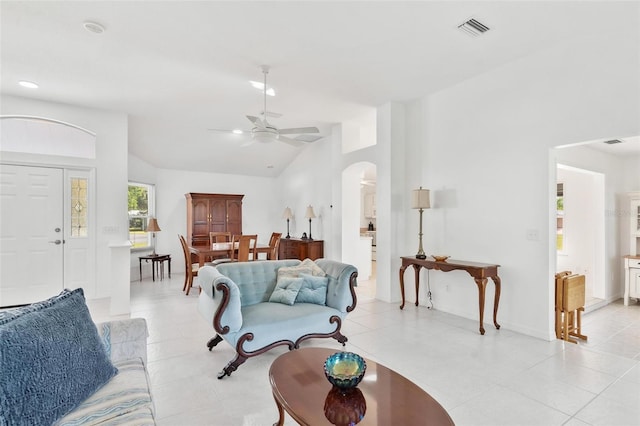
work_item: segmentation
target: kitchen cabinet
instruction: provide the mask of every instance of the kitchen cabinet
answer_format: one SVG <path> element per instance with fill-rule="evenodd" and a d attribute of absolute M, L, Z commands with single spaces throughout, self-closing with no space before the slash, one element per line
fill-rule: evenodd
<path fill-rule="evenodd" d="M 280 241 L 278 259 L 296 259 L 303 260 L 307 258 L 314 260 L 324 257 L 323 249 L 324 245 L 323 240 L 298 239 L 296 238 L 282 238 Z"/>
<path fill-rule="evenodd" d="M 640 256 L 625 256 L 624 260 L 625 282 L 623 301 L 625 306 L 628 306 L 630 297 L 633 298 L 640 299 Z"/>
<path fill-rule="evenodd" d="M 625 278 L 624 297 L 624 305 L 628 305 L 630 297 L 640 299 L 640 192 L 633 192 L 625 194 L 622 198 L 621 211 L 629 210 L 629 218 L 622 221 L 622 240 L 629 250 L 629 255 L 624 256 L 624 274 Z"/>
<path fill-rule="evenodd" d="M 369 193 L 364 195 L 364 214 L 366 218 L 376 218 L 376 194 L 374 193 Z"/>
<path fill-rule="evenodd" d="M 242 234 L 242 200 L 245 195 L 218 194 L 197 193 L 187 193 L 185 196 L 187 203 L 187 243 L 190 245 L 209 245 L 209 232 L 229 232 L 232 234 Z"/>

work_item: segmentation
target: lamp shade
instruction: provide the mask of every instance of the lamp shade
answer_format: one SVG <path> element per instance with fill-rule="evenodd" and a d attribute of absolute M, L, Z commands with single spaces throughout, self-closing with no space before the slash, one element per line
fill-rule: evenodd
<path fill-rule="evenodd" d="M 285 219 L 289 220 L 293 218 L 293 214 L 291 209 L 288 207 L 286 207 L 283 213 L 282 218 Z"/>
<path fill-rule="evenodd" d="M 316 218 L 315 214 L 311 205 L 309 205 L 306 210 L 305 217 L 309 219 Z"/>
<path fill-rule="evenodd" d="M 157 219 L 155 218 L 150 218 L 149 221 L 148 225 L 146 229 L 146 232 L 157 232 L 161 231 L 157 222 Z"/>
<path fill-rule="evenodd" d="M 423 189 L 421 186 L 420 188 L 412 191 L 412 198 L 411 209 L 426 209 L 430 208 L 430 193 L 428 189 Z"/>

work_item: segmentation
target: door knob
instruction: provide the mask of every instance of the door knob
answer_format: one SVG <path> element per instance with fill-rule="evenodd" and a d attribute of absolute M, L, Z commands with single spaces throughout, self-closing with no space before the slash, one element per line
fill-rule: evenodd
<path fill-rule="evenodd" d="M 57 240 L 51 241 L 48 242 L 50 243 L 54 243 L 52 244 L 60 245 L 62 242 L 62 240 L 58 239 Z"/>

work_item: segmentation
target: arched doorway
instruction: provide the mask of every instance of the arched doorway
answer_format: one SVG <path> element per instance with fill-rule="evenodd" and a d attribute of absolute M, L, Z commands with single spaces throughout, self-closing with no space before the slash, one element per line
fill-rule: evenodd
<path fill-rule="evenodd" d="M 376 173 L 376 165 L 365 161 L 352 164 L 343 170 L 342 175 L 342 253 L 343 261 L 355 265 L 359 271 L 357 292 L 361 299 L 375 298 L 376 288 L 375 245 L 375 232 L 377 228 L 375 223 Z M 370 223 L 373 228 L 373 235 L 369 228 Z"/>

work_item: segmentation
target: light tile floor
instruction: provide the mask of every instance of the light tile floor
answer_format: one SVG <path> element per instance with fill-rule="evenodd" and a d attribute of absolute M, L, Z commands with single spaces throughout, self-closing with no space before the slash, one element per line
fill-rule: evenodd
<path fill-rule="evenodd" d="M 640 425 L 640 302 L 626 307 L 619 301 L 585 315 L 583 319 L 583 331 L 590 339 L 577 345 L 556 340 L 548 342 L 503 329 L 495 330 L 490 324 L 484 337 L 478 334 L 477 322 L 420 306 L 401 311 L 396 303 L 390 304 L 371 299 L 366 283 L 362 283 L 362 298 L 345 323 L 344 333 L 349 339 L 347 349 L 383 364 L 409 378 L 428 392 L 442 404 L 457 425 Z M 198 295 L 197 287 L 188 297 L 181 291 L 183 278 L 174 274 L 173 278 L 160 281 L 131 282 L 131 317 L 146 317 L 150 331 L 148 351 L 150 373 L 158 423 L 165 425 L 271 425 L 278 418 L 268 379 L 268 370 L 272 361 L 288 349 L 281 347 L 249 360 L 229 377 L 219 381 L 215 376 L 235 353 L 224 341 L 210 353 L 204 344 L 214 335 L 212 327 L 199 316 L 196 306 Z M 95 321 L 110 319 L 105 301 L 93 301 L 89 303 Z M 342 349 L 335 340 L 316 339 L 305 344 Z M 285 424 L 296 424 L 288 416 Z"/>

